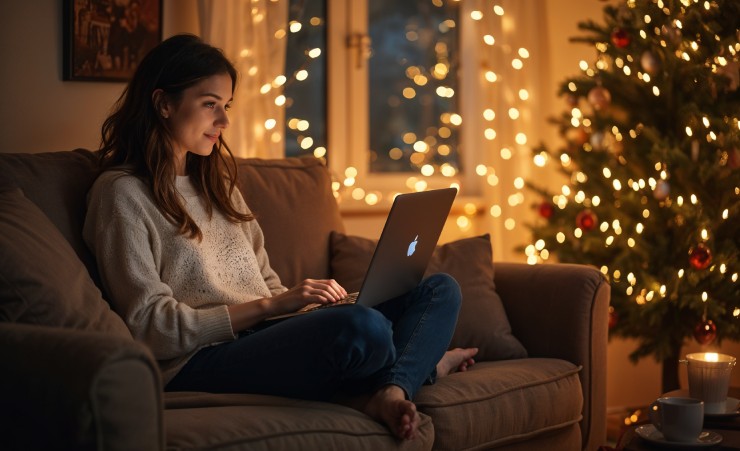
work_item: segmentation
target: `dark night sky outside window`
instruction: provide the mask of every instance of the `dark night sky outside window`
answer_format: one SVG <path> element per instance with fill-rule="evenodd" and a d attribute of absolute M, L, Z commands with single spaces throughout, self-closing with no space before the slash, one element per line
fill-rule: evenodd
<path fill-rule="evenodd" d="M 457 93 L 458 55 L 458 40 L 457 27 L 459 11 L 458 6 L 439 0 L 370 0 L 369 5 L 369 29 L 373 52 L 370 61 L 370 172 L 418 172 L 421 165 L 430 164 L 436 167 L 446 163 L 459 170 L 458 152 L 459 128 L 450 122 L 450 115 L 459 112 L 456 93 L 450 97 L 451 92 Z"/>
<path fill-rule="evenodd" d="M 314 156 L 317 148 L 326 148 L 327 138 L 326 120 L 327 116 L 326 55 L 326 0 L 291 0 L 289 7 L 289 28 L 292 23 L 297 22 L 302 25 L 298 32 L 288 32 L 285 74 L 288 80 L 284 88 L 286 98 L 285 133 L 285 153 L 287 157 Z M 296 80 L 296 74 L 302 70 L 306 70 L 309 76 L 304 80 Z M 313 49 L 320 49 L 321 53 L 317 58 L 308 57 L 308 52 Z M 306 123 L 300 121 L 308 121 L 308 128 L 304 130 Z M 325 156 L 318 152 L 320 157 Z"/>

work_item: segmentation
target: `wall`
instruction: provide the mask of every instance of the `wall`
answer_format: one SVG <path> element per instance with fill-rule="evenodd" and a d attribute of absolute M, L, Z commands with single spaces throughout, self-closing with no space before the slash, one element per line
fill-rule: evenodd
<path fill-rule="evenodd" d="M 97 148 L 100 126 L 110 107 L 125 86 L 121 83 L 62 82 L 62 2 L 58 0 L 0 1 L 0 61 L 4 61 L 0 74 L 0 97 L 2 101 L 0 112 L 0 152 L 35 152 L 64 150 L 78 147 Z M 559 81 L 577 73 L 580 59 L 591 61 L 595 51 L 586 45 L 569 43 L 569 38 L 578 34 L 576 23 L 587 18 L 600 19 L 604 3 L 596 0 L 568 0 L 567 8 L 561 1 L 550 0 L 539 4 L 547 18 L 549 34 L 549 87 L 543 91 L 552 94 L 541 103 L 541 112 L 545 116 L 559 113 L 566 105 L 555 94 Z M 634 406 L 646 404 L 660 394 L 660 366 L 650 358 L 633 366 L 626 357 L 636 345 L 630 341 L 612 339 L 608 349 L 608 406 Z M 164 0 L 163 33 L 165 37 L 180 32 L 198 32 L 197 0 Z M 382 219 L 360 216 L 347 219 L 348 232 L 376 237 L 382 226 Z M 549 143 L 559 139 L 554 127 L 549 127 L 541 133 Z M 722 351 L 734 355 L 740 355 L 740 345 L 727 342 Z M 450 226 L 443 241 L 456 240 L 455 227 Z M 733 385 L 740 385 L 740 371 L 734 371 Z M 685 352 L 701 349 L 693 344 Z M 681 376 L 685 387 L 686 373 L 682 368 Z"/>
<path fill-rule="evenodd" d="M 62 0 L 35 0 L 31 2 L 13 1 L 0 2 L 0 39 L 4 44 L 0 49 L 0 61 L 4 62 L 0 74 L 0 93 L 3 99 L 3 106 L 0 110 L 0 122 L 3 128 L 0 134 L 0 152 L 36 152 L 67 149 L 77 147 L 97 148 L 99 136 L 99 128 L 111 105 L 118 97 L 124 87 L 124 83 L 62 82 Z M 562 3 L 551 0 L 540 3 L 551 33 L 550 45 L 551 87 L 545 91 L 553 94 L 541 104 L 543 117 L 559 112 L 564 103 L 555 97 L 557 83 L 575 71 L 579 60 L 590 58 L 594 55 L 586 46 L 571 44 L 567 39 L 576 33 L 575 22 L 590 17 L 598 17 L 603 4 L 595 0 L 569 0 L 570 8 L 561 7 Z M 164 0 L 163 36 L 167 37 L 178 32 L 198 32 L 197 11 L 197 0 Z M 542 132 L 550 141 L 558 136 L 553 126 Z"/>
<path fill-rule="evenodd" d="M 110 108 L 120 95 L 124 87 L 124 83 L 62 81 L 62 0 L 35 0 L 31 1 L 0 1 L 0 59 L 3 63 L 0 75 L 0 97 L 3 105 L 0 111 L 0 152 L 36 152 L 65 150 L 80 147 L 95 149 L 99 144 L 100 127 Z M 179 32 L 198 33 L 197 0 L 164 0 L 163 35 L 166 37 Z"/>

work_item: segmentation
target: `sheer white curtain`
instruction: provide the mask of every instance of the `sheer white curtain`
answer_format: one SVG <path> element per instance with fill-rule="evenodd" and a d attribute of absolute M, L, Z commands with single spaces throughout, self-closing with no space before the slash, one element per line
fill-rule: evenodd
<path fill-rule="evenodd" d="M 234 64 L 239 72 L 239 80 L 232 109 L 230 115 L 231 125 L 224 135 L 235 156 L 248 157 L 278 158 L 284 156 L 284 108 L 277 99 L 282 95 L 282 85 L 279 78 L 284 72 L 287 36 L 288 0 L 198 0 L 201 35 L 205 41 L 223 50 L 225 54 Z"/>
<path fill-rule="evenodd" d="M 529 180 L 533 174 L 532 148 L 545 139 L 546 118 L 549 114 L 549 82 L 548 33 L 546 15 L 546 3 L 538 0 L 499 0 L 494 4 L 503 9 L 502 15 L 496 13 L 493 2 L 485 0 L 468 0 L 463 5 L 463 45 L 461 51 L 463 70 L 461 100 L 465 112 L 463 143 L 465 163 L 467 180 L 479 164 L 489 168 L 479 185 L 484 211 L 476 231 L 491 233 L 496 260 L 525 261 L 523 254 L 515 249 L 516 245 L 529 244 L 530 234 L 524 225 L 533 219 L 531 192 L 519 188 L 518 179 Z M 471 18 L 476 10 L 483 15 L 477 21 Z"/>

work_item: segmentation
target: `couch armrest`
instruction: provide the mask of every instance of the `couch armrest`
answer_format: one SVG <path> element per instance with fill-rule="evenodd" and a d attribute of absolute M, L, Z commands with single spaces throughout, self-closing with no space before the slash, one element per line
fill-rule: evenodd
<path fill-rule="evenodd" d="M 9 450 L 54 449 L 157 450 L 164 449 L 164 437 L 162 407 L 162 388 L 158 369 L 148 350 L 136 342 L 102 333 L 15 323 L 0 323 L 0 405 L 0 426 L 3 448 Z"/>
<path fill-rule="evenodd" d="M 584 450 L 593 450 L 606 441 L 606 360 L 608 333 L 608 309 L 610 298 L 610 287 L 605 278 L 597 269 L 589 266 L 572 264 L 557 264 L 529 265 L 517 263 L 495 263 L 495 279 L 496 289 L 502 300 L 514 334 L 523 344 L 531 357 L 548 357 L 564 359 L 583 367 L 580 375 L 584 399 L 582 429 Z"/>

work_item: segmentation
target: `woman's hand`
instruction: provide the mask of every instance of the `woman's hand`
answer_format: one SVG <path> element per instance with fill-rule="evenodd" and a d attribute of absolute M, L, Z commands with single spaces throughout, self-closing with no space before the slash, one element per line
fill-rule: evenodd
<path fill-rule="evenodd" d="M 235 305 L 228 305 L 228 309 L 233 331 L 237 332 L 248 328 L 270 317 L 294 312 L 313 304 L 320 305 L 334 303 L 346 297 L 348 292 L 333 279 L 307 279 L 285 292 L 275 296 Z"/>
<path fill-rule="evenodd" d="M 347 297 L 347 291 L 333 279 L 305 279 L 299 284 L 285 292 L 275 296 L 269 299 L 271 316 L 276 315 L 294 312 L 313 304 L 320 305 L 334 303 Z"/>

